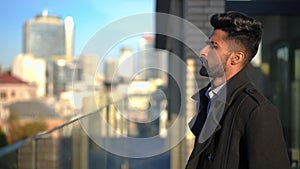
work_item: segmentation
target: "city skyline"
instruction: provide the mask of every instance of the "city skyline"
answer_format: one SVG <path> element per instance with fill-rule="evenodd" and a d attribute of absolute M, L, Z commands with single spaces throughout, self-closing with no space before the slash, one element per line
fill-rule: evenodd
<path fill-rule="evenodd" d="M 0 21 L 3 23 L 1 28 L 0 35 L 2 38 L 0 41 L 0 64 L 3 69 L 9 69 L 11 66 L 14 58 L 19 54 L 23 53 L 23 24 L 28 20 L 33 18 L 37 15 L 41 14 L 44 10 L 48 10 L 49 15 L 59 16 L 62 20 L 69 16 L 73 17 L 75 25 L 74 40 L 74 58 L 78 58 L 85 45 L 94 34 L 102 28 L 117 20 L 130 15 L 154 12 L 154 0 L 148 0 L 138 1 L 140 0 L 123 1 L 119 0 L 110 2 L 99 2 L 95 0 L 82 1 L 76 0 L 71 3 L 65 0 L 61 1 L 54 1 L 46 0 L 42 2 L 38 2 L 31 0 L 27 1 L 15 0 L 12 1 L 4 0 L 0 8 Z M 129 45 L 135 45 L 129 47 L 135 48 L 137 47 L 137 43 Z"/>

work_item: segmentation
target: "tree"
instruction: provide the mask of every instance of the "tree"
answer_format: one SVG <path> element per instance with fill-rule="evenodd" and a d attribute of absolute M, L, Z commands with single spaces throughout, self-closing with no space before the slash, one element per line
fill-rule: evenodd
<path fill-rule="evenodd" d="M 0 130 L 0 147 L 4 147 L 4 146 L 8 145 L 7 137 L 6 136 L 1 127 Z"/>
<path fill-rule="evenodd" d="M 16 122 L 13 124 L 11 124 L 10 130 L 11 136 L 10 134 L 11 142 L 13 143 L 22 139 L 26 139 L 27 138 L 35 135 L 39 133 L 40 132 L 47 130 L 47 123 L 44 121 L 33 121 L 31 122 L 27 122 L 27 123 L 23 125 L 19 125 L 21 124 Z"/>

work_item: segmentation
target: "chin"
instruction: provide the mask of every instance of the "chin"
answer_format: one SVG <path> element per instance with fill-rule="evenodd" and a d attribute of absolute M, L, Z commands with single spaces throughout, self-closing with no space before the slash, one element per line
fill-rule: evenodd
<path fill-rule="evenodd" d="M 209 77 L 209 75 L 207 69 L 205 67 L 201 67 L 200 71 L 199 72 L 200 75 L 202 76 Z"/>

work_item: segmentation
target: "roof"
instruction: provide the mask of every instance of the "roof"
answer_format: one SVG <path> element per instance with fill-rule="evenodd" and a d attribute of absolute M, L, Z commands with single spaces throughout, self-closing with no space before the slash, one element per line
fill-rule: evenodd
<path fill-rule="evenodd" d="M 0 84 L 5 84 L 3 83 L 10 84 L 29 84 L 25 81 L 24 81 L 21 79 L 8 73 L 4 73 L 6 74 L 0 74 Z"/>
<path fill-rule="evenodd" d="M 60 115 L 55 112 L 54 108 L 43 102 L 38 100 L 35 100 L 31 101 L 22 101 L 13 103 L 8 106 L 10 113 L 15 115 L 21 119 L 27 118 L 40 119 L 60 119 L 61 117 Z"/>

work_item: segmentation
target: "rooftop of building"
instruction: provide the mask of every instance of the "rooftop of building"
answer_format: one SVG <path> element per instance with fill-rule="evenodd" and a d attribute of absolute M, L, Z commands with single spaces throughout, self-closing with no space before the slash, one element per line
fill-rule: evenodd
<path fill-rule="evenodd" d="M 37 119 L 35 120 L 42 119 L 61 119 L 61 117 L 54 109 L 54 108 L 47 104 L 39 100 L 31 100 L 29 101 L 22 101 L 13 103 L 8 106 L 10 113 L 16 116 L 21 119 L 29 119 L 27 118 L 33 119 Z"/>
<path fill-rule="evenodd" d="M 0 74 L 0 84 L 28 84 L 29 86 L 29 83 L 23 80 L 22 79 L 15 76 L 10 73 L 2 73 L 4 74 Z"/>

